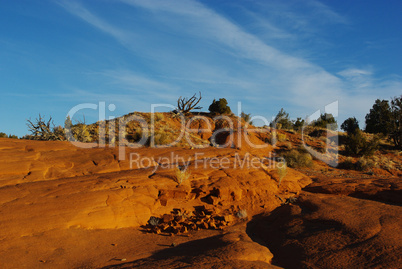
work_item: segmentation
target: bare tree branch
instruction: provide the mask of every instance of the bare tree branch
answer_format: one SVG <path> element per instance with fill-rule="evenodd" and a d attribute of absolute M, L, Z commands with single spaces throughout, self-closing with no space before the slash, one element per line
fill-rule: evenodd
<path fill-rule="evenodd" d="M 61 137 L 54 132 L 55 128 L 52 118 L 51 116 L 47 122 L 46 122 L 44 118 L 39 114 L 39 116 L 34 122 L 29 119 L 28 121 L 27 119 L 27 125 L 33 139 L 38 140 L 63 140 L 63 137 Z"/>
<path fill-rule="evenodd" d="M 202 107 L 196 105 L 202 100 L 201 92 L 199 92 L 199 97 L 197 98 L 195 93 L 190 99 L 180 97 L 177 102 L 178 106 L 178 111 L 184 114 L 186 114 L 195 109 L 202 109 Z"/>

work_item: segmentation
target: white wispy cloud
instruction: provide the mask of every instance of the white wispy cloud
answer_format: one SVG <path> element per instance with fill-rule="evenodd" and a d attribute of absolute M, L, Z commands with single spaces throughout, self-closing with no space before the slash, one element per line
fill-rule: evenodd
<path fill-rule="evenodd" d="M 350 68 L 343 70 L 337 73 L 340 75 L 347 78 L 358 77 L 363 76 L 367 76 L 372 75 L 373 72 L 369 70 L 354 68 Z"/>
<path fill-rule="evenodd" d="M 257 13 L 258 12 L 251 11 L 245 8 L 240 7 L 242 13 L 246 15 L 251 19 L 251 23 L 253 30 L 257 32 L 259 36 L 265 39 L 272 40 L 295 40 L 296 36 L 275 24 L 269 20 L 264 16 Z"/>
<path fill-rule="evenodd" d="M 182 25 L 178 29 L 190 36 L 194 36 L 212 42 L 224 45 L 234 51 L 238 57 L 242 57 L 256 60 L 262 63 L 274 63 L 279 66 L 283 64 L 285 69 L 290 65 L 294 66 L 305 67 L 306 63 L 288 55 L 284 55 L 276 49 L 263 43 L 260 39 L 244 31 L 239 27 L 214 11 L 198 2 L 189 0 L 187 1 L 176 0 L 167 2 L 158 0 L 154 1 L 130 0 L 120 0 L 123 2 L 134 6 L 148 9 L 154 12 L 158 12 L 158 16 L 154 19 L 164 20 L 163 14 L 169 13 L 175 16 L 173 19 L 171 16 L 164 26 L 175 26 Z"/>
<path fill-rule="evenodd" d="M 91 12 L 78 2 L 65 0 L 57 0 L 56 3 L 63 7 L 66 10 L 72 14 L 80 18 L 93 26 L 98 29 L 110 35 L 116 39 L 121 42 L 126 43 L 129 33 L 123 30 L 113 26 L 107 22 L 103 20 Z"/>
<path fill-rule="evenodd" d="M 75 2 L 59 1 L 60 5 L 69 12 L 105 33 L 113 37 L 133 53 L 149 59 L 147 63 L 156 75 L 152 78 L 138 72 L 126 70 L 112 70 L 101 72 L 103 76 L 126 89 L 155 94 L 162 91 L 166 94 L 166 98 L 170 100 L 185 87 L 203 86 L 207 91 L 206 96 L 216 96 L 216 85 L 227 85 L 228 89 L 221 90 L 219 94 L 252 99 L 260 105 L 268 102 L 273 103 L 281 101 L 287 105 L 296 106 L 298 110 L 312 111 L 338 99 L 343 114 L 366 113 L 376 95 L 375 91 L 381 89 L 385 92 L 392 92 L 401 86 L 397 83 L 376 81 L 374 71 L 352 67 L 332 74 L 319 65 L 282 49 L 279 43 L 272 39 L 264 39 L 257 35 L 249 32 L 246 27 L 199 2 L 192 0 L 119 0 L 133 9 L 142 9 L 150 13 L 146 22 L 155 28 L 164 30 L 153 33 L 143 29 L 144 25 L 131 25 L 123 30 L 110 22 L 96 15 L 87 8 Z M 265 28 L 266 32 L 285 38 L 297 39 L 297 35 L 317 33 L 320 23 L 349 25 L 350 20 L 336 12 L 326 5 L 315 0 L 292 2 L 290 6 L 280 1 L 258 2 L 269 11 L 276 10 L 266 18 L 254 14 L 254 19 Z M 309 11 L 305 14 L 297 10 L 301 5 Z M 288 21 L 284 24 L 287 29 L 277 26 L 283 19 Z M 249 11 L 249 16 L 253 16 L 253 12 Z M 279 8 L 273 10 L 273 5 Z"/>
<path fill-rule="evenodd" d="M 124 0 L 124 2 L 150 9 L 154 11 L 167 12 L 183 16 L 188 20 L 187 16 L 193 16 L 197 14 L 197 22 L 200 26 L 195 34 L 213 40 L 234 50 L 237 56 L 252 60 L 269 68 L 276 74 L 276 79 L 282 81 L 279 87 L 283 88 L 283 98 L 291 101 L 295 104 L 308 107 L 314 107 L 321 106 L 332 99 L 336 99 L 342 97 L 341 86 L 340 80 L 335 76 L 330 74 L 321 68 L 305 60 L 285 54 L 275 48 L 264 43 L 257 37 L 246 32 L 241 28 L 215 12 L 193 1 L 185 1 L 187 5 L 179 5 L 184 1 L 170 1 L 171 5 L 160 5 L 160 1 L 150 1 Z M 262 81 L 267 77 L 261 77 Z M 175 9 L 176 5 L 181 8 Z M 268 79 L 272 76 L 267 74 Z"/>
<path fill-rule="evenodd" d="M 351 22 L 350 21 L 347 17 L 343 16 L 336 12 L 328 6 L 316 0 L 307 0 L 309 1 L 305 1 L 305 3 L 313 7 L 312 11 L 317 17 L 317 15 L 322 19 L 324 23 L 331 23 L 344 24 L 348 24 Z"/>

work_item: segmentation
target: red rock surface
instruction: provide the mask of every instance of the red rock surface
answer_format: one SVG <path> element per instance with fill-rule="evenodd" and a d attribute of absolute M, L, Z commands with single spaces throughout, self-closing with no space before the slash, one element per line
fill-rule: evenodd
<path fill-rule="evenodd" d="M 5 139 L 0 139 L 0 239 L 2 243 L 0 249 L 0 263 L 9 269 L 26 263 L 30 269 L 46 264 L 53 268 L 72 268 L 64 264 L 65 260 L 64 253 L 71 252 L 80 247 L 81 242 L 74 246 L 64 235 L 71 233 L 73 237 L 91 230 L 112 230 L 138 227 L 147 223 L 151 216 L 162 216 L 169 213 L 175 208 L 191 211 L 197 206 L 207 206 L 217 214 L 229 216 L 233 216 L 241 209 L 247 210 L 249 216 L 267 210 L 271 210 L 282 204 L 278 196 L 286 197 L 297 194 L 303 187 L 311 182 L 309 178 L 296 171 L 290 171 L 279 188 L 275 170 L 258 162 L 255 167 L 240 166 L 243 160 L 255 156 L 241 150 L 208 148 L 195 150 L 178 148 L 158 149 L 147 148 L 139 149 L 126 149 L 126 160 L 120 161 L 117 157 L 119 153 L 117 148 L 89 149 L 78 148 L 67 142 L 47 142 Z M 175 181 L 175 171 L 178 164 L 182 164 L 181 157 L 185 161 L 191 160 L 188 168 L 191 172 L 191 177 L 179 187 Z M 64 246 L 59 258 L 51 259 L 44 257 L 55 251 L 54 246 L 58 241 L 68 240 L 70 245 Z M 26 242 L 34 242 L 43 238 L 49 238 L 49 242 L 29 251 L 25 251 Z M 85 248 L 73 257 L 66 255 L 77 262 L 92 259 Z M 135 153 L 150 161 L 135 163 L 130 167 L 129 153 Z M 220 160 L 224 160 L 222 167 L 218 167 Z M 101 265 L 105 265 L 115 262 L 111 260 Z M 172 154 L 177 155 L 179 159 L 172 158 Z M 212 195 L 214 199 L 207 199 Z"/>
<path fill-rule="evenodd" d="M 248 232 L 253 240 L 260 242 L 271 250 L 274 255 L 273 263 L 286 268 L 399 268 L 402 263 L 402 210 L 400 201 L 401 181 L 398 177 L 389 179 L 369 179 L 363 180 L 341 179 L 316 182 L 307 187 L 301 194 L 295 204 L 282 206 L 268 215 L 258 217 L 249 223 Z"/>
<path fill-rule="evenodd" d="M 390 155 L 386 157 L 395 161 L 390 173 L 382 171 L 378 176 L 352 171 L 330 168 L 316 160 L 313 168 L 294 170 L 290 168 L 278 188 L 279 177 L 271 159 L 272 147 L 257 149 L 247 146 L 246 139 L 235 132 L 233 143 L 227 148 L 186 149 L 180 148 L 124 148 L 125 161 L 119 158 L 119 148 L 78 148 L 67 142 L 47 142 L 7 139 L 0 139 L 0 268 L 176 268 L 187 267 L 210 268 L 309 268 L 398 268 L 402 261 L 401 181 L 398 169 L 399 155 Z M 151 216 L 161 218 L 164 224 L 179 226 L 179 220 L 171 217 L 174 210 L 179 209 L 183 212 L 192 212 L 200 206 L 221 221 L 219 229 L 200 218 L 200 227 L 206 222 L 205 229 L 191 230 L 186 228 L 173 233 L 149 233 L 147 223 Z M 179 186 L 176 181 L 177 166 L 189 162 L 190 177 Z M 279 143 L 277 148 L 299 145 L 301 136 L 286 132 L 287 140 Z M 247 138 L 255 144 L 262 144 L 259 136 L 250 133 Z M 241 209 L 248 213 L 242 220 L 237 215 Z M 309 138 L 311 145 L 322 145 L 320 141 Z M 192 127 L 200 129 L 209 126 L 195 123 Z M 139 161 L 130 161 L 130 153 L 134 156 Z M 230 141 L 226 136 L 221 138 L 224 143 Z"/>
<path fill-rule="evenodd" d="M 209 237 L 204 239 L 196 240 L 170 247 L 157 252 L 149 257 L 131 262 L 127 262 L 119 265 L 109 266 L 104 268 L 198 268 L 281 268 L 270 264 L 273 256 L 267 248 L 251 240 L 245 232 L 245 225 L 241 224 L 227 229 L 223 234 Z"/>

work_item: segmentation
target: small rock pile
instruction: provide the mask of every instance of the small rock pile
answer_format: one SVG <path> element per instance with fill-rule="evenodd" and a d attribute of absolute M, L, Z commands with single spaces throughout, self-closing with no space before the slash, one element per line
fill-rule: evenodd
<path fill-rule="evenodd" d="M 214 213 L 213 210 L 209 210 L 202 206 L 194 208 L 196 209 L 192 212 L 189 212 L 185 210 L 175 208 L 170 214 L 164 214 L 161 218 L 151 217 L 146 226 L 144 227 L 147 232 L 159 234 L 165 233 L 170 235 L 182 233 L 186 233 L 193 230 L 209 229 L 221 230 L 235 220 L 233 215 L 220 216 Z"/>

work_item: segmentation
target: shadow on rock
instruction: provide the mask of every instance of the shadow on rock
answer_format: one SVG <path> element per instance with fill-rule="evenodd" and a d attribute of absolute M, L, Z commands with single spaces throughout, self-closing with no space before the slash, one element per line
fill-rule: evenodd
<path fill-rule="evenodd" d="M 322 194 L 315 194 L 303 193 L 299 198 L 297 203 L 293 205 L 285 205 L 264 216 L 258 216 L 248 223 L 247 232 L 251 239 L 269 248 L 274 256 L 272 264 L 286 268 L 398 268 L 402 261 L 402 210 L 400 206 L 386 204 L 374 201 L 357 199 L 352 197 Z"/>
<path fill-rule="evenodd" d="M 253 242 L 244 231 L 244 226 L 230 228 L 230 231 L 220 235 L 185 243 L 175 246 L 174 244 L 170 247 L 160 251 L 147 258 L 115 265 L 104 267 L 104 269 L 117 268 L 279 268 L 271 265 L 272 255 L 270 251 L 266 248 L 257 243 Z"/>

